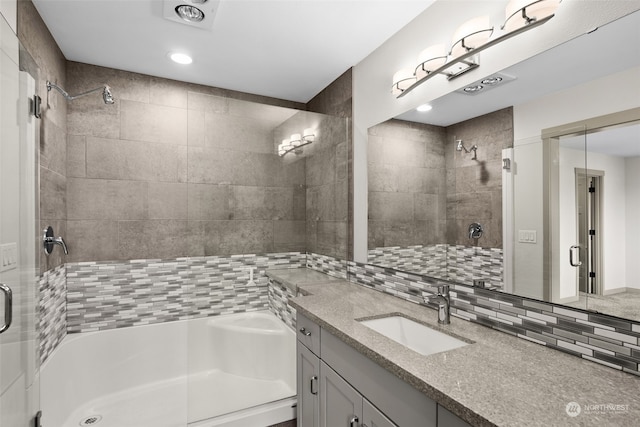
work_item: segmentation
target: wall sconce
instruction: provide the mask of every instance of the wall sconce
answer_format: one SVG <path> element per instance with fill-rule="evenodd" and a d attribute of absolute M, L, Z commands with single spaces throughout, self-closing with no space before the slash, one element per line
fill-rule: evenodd
<path fill-rule="evenodd" d="M 282 157 L 283 156 L 291 152 L 297 155 L 301 154 L 303 152 L 302 147 L 310 144 L 315 141 L 315 131 L 311 128 L 306 128 L 302 134 L 298 133 L 291 135 L 289 139 L 284 139 L 278 147 L 278 155 Z"/>
<path fill-rule="evenodd" d="M 500 32 L 496 35 L 488 15 L 475 18 L 464 23 L 455 31 L 451 48 L 447 55 L 446 51 L 442 45 L 431 46 L 420 53 L 418 57 L 418 63 L 413 72 L 408 69 L 403 69 L 395 73 L 393 77 L 392 93 L 398 98 L 404 96 L 419 85 L 439 74 L 446 76 L 450 80 L 478 67 L 479 63 L 478 53 L 501 42 L 545 23 L 553 17 L 562 0 L 511 0 L 505 8 L 506 21 L 500 28 Z"/>

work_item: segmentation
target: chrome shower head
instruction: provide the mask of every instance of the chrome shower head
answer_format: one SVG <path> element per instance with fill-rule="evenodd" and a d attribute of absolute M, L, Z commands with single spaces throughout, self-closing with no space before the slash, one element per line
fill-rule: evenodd
<path fill-rule="evenodd" d="M 456 150 L 458 151 L 462 151 L 463 149 L 463 144 L 462 140 L 457 140 L 457 145 Z"/>
<path fill-rule="evenodd" d="M 107 85 L 105 85 L 102 94 L 105 104 L 114 104 L 115 100 L 115 99 L 112 94 L 111 91 L 110 87 Z"/>

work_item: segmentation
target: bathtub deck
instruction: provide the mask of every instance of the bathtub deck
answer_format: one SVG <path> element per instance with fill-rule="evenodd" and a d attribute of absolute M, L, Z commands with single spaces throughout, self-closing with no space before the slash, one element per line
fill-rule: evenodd
<path fill-rule="evenodd" d="M 103 418 L 94 425 L 101 427 L 185 427 L 189 423 L 193 423 L 262 404 L 294 396 L 297 392 L 280 380 L 267 381 L 233 375 L 216 370 L 191 376 L 188 383 L 182 378 L 151 384 L 108 396 L 79 408 L 68 418 L 63 427 L 77 427 L 82 419 L 98 415 Z M 188 406 L 189 413 L 184 412 Z"/>

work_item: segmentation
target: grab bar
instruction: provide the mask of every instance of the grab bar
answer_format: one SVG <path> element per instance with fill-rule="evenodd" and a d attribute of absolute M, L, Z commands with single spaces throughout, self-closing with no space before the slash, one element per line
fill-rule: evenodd
<path fill-rule="evenodd" d="M 0 329 L 0 334 L 4 332 L 11 326 L 12 320 L 12 306 L 13 304 L 12 291 L 10 287 L 0 282 L 0 290 L 4 293 L 5 297 L 5 314 L 4 325 Z"/>

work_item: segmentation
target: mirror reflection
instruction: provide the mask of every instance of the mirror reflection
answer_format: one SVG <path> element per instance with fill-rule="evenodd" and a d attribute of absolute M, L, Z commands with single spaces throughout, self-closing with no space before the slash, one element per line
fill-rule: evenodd
<path fill-rule="evenodd" d="M 369 129 L 368 158 L 368 259 L 370 263 L 477 286 L 634 319 L 640 318 L 640 305 L 632 302 L 640 296 L 640 280 L 634 280 L 633 265 L 640 260 L 640 254 L 628 241 L 637 241 L 639 231 L 629 223 L 640 216 L 637 208 L 640 191 L 634 174 L 640 164 L 640 127 L 631 120 L 637 113 L 638 99 L 625 103 L 606 89 L 613 82 L 630 82 L 635 89 L 640 83 L 640 51 L 633 49 L 622 55 L 618 50 L 627 40 L 640 38 L 640 15 L 639 11 L 498 73 L 501 83 L 483 93 L 467 94 L 457 91 L 430 103 L 431 111 L 421 112 L 413 110 Z M 624 111 L 619 119 L 580 121 Z M 564 133 L 556 128 L 553 138 L 541 138 L 545 129 L 565 126 Z M 601 187 L 601 199 L 592 199 L 591 187 Z M 579 110 L 565 107 L 580 98 Z"/>

